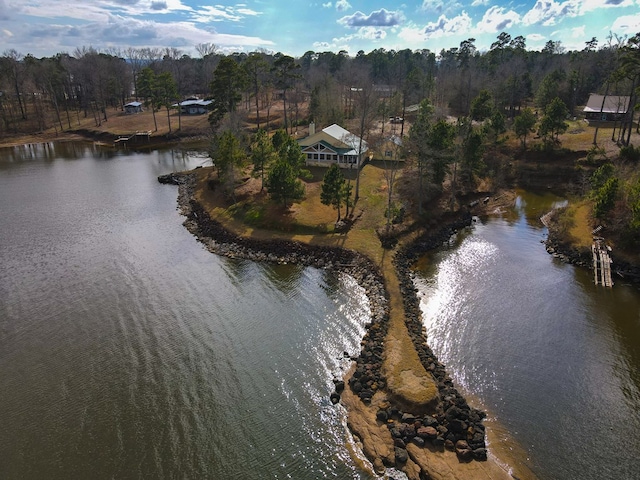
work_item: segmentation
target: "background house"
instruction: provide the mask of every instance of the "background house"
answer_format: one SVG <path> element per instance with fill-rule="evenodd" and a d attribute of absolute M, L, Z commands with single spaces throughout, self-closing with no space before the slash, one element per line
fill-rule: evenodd
<path fill-rule="evenodd" d="M 606 95 L 591 94 L 587 103 L 583 111 L 587 120 L 596 121 L 615 121 L 623 119 L 628 111 L 630 100 L 630 96 Z"/>
<path fill-rule="evenodd" d="M 359 166 L 364 159 L 364 155 L 368 150 L 368 144 L 357 136 L 336 124 L 331 125 L 316 133 L 314 124 L 312 123 L 309 129 L 309 136 L 298 141 L 305 156 L 307 166 L 323 166 L 327 167 L 335 163 L 342 168 L 347 168 Z"/>
<path fill-rule="evenodd" d="M 137 101 L 133 101 L 128 103 L 124 105 L 124 110 L 126 114 L 130 114 L 139 113 L 143 111 L 142 107 L 142 103 Z"/>
<path fill-rule="evenodd" d="M 178 104 L 175 104 L 172 106 L 181 108 L 181 114 L 190 115 L 196 115 L 208 113 L 209 107 L 213 102 L 210 100 L 204 100 L 192 97 Z"/>
<path fill-rule="evenodd" d="M 401 138 L 396 135 L 392 135 L 383 139 L 374 150 L 372 157 L 373 160 L 401 162 L 405 160 L 402 154 L 402 149 L 403 143 Z"/>

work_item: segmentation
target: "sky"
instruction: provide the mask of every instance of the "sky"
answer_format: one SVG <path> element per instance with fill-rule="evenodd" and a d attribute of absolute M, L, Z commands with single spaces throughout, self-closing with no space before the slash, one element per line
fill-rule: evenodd
<path fill-rule="evenodd" d="M 283 0 L 246 0 L 242 3 L 223 0 L 0 0 L 0 54 L 11 50 L 40 57 L 66 52 L 72 54 L 77 47 L 92 47 L 101 51 L 114 48 L 173 47 L 188 55 L 197 56 L 195 44 L 214 43 L 221 53 L 262 50 L 283 53 L 298 57 L 311 50 L 317 52 L 346 50 L 352 57 L 362 50 L 367 53 L 375 49 L 428 49 L 436 53 L 459 45 L 464 40 L 474 37 L 476 49 L 487 51 L 500 32 L 525 37 L 527 50 L 540 50 L 548 40 L 559 41 L 566 50 L 581 50 L 595 36 L 602 47 L 611 33 L 623 38 L 640 33 L 640 0 L 471 0 L 467 1 L 419 0 L 401 2 L 389 0 L 337 0 L 333 1 Z"/>

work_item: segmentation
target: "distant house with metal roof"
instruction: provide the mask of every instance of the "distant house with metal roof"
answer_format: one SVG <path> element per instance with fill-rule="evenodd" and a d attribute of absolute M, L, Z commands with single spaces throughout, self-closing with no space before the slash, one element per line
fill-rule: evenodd
<path fill-rule="evenodd" d="M 583 110 L 586 119 L 593 121 L 614 121 L 623 119 L 628 112 L 630 100 L 630 96 L 605 95 L 591 94 L 587 103 Z"/>
<path fill-rule="evenodd" d="M 213 102 L 210 100 L 204 100 L 196 98 L 188 98 L 188 99 L 178 104 L 175 104 L 172 106 L 180 108 L 182 114 L 191 115 L 195 115 L 207 113 L 209 112 L 209 107 Z"/>
<path fill-rule="evenodd" d="M 309 129 L 309 136 L 298 141 L 305 156 L 307 166 L 329 166 L 335 163 L 340 167 L 347 168 L 360 166 L 365 154 L 368 150 L 368 144 L 357 136 L 336 124 L 331 125 L 316 133 L 314 124 L 312 123 Z"/>
<path fill-rule="evenodd" d="M 139 113 L 143 111 L 142 107 L 142 103 L 137 101 L 133 101 L 128 103 L 124 105 L 124 110 L 126 114 L 130 114 Z"/>

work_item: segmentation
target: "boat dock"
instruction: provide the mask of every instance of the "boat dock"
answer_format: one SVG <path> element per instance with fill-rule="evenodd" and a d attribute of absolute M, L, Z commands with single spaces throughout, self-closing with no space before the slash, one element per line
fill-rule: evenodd
<path fill-rule="evenodd" d="M 612 287 L 614 283 L 613 282 L 611 272 L 611 267 L 612 261 L 609 254 L 610 249 L 606 245 L 601 237 L 594 237 L 594 242 L 592 245 L 593 263 L 594 273 L 594 281 L 596 285 L 601 285 L 607 287 Z"/>
<path fill-rule="evenodd" d="M 149 143 L 152 132 L 150 131 L 138 131 L 134 133 L 129 135 L 119 135 L 117 139 L 114 140 L 114 146 L 126 146 L 130 143 L 138 144 L 144 142 Z"/>

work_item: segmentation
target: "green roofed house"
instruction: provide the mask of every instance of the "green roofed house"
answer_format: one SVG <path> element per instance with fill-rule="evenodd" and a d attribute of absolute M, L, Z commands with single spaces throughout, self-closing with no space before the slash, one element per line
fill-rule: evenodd
<path fill-rule="evenodd" d="M 364 155 L 368 150 L 368 146 L 366 142 L 350 132 L 336 124 L 331 125 L 316 133 L 314 124 L 312 123 L 309 129 L 309 136 L 298 141 L 306 160 L 306 166 L 321 166 L 328 167 L 334 163 L 343 168 L 359 167 L 364 159 Z"/>

